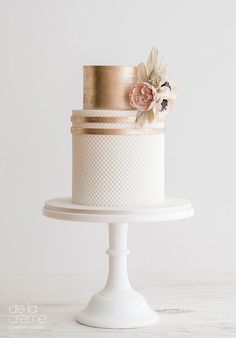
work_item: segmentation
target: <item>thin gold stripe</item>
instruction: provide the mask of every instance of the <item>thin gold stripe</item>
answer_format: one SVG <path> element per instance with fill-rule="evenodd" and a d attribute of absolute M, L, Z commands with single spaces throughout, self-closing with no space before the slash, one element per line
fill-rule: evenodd
<path fill-rule="evenodd" d="M 105 116 L 107 117 L 84 116 L 72 116 L 71 119 L 72 122 L 77 123 L 134 123 L 136 120 L 136 116 L 121 117 Z"/>
<path fill-rule="evenodd" d="M 164 133 L 165 128 L 132 128 L 116 129 L 108 128 L 110 129 L 106 129 L 98 128 L 100 129 L 92 128 L 78 128 L 72 127 L 71 129 L 71 133 L 75 135 L 87 134 L 104 135 L 126 135 L 145 134 L 159 134 Z"/>

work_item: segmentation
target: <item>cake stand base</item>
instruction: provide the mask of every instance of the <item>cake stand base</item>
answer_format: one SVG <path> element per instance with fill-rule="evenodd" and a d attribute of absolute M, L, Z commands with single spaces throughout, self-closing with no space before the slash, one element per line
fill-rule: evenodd
<path fill-rule="evenodd" d="M 109 256 L 109 271 L 105 287 L 91 298 L 85 309 L 81 311 L 77 318 L 77 322 L 90 326 L 104 328 L 133 328 L 140 327 L 152 324 L 159 320 L 158 314 L 151 310 L 143 296 L 135 291 L 130 284 L 127 271 L 127 256 L 130 252 L 127 248 L 127 234 L 128 224 L 124 220 L 131 222 L 149 221 L 153 222 L 190 217 L 193 213 L 193 208 L 190 202 L 186 200 L 180 200 L 174 199 L 168 200 L 157 208 L 147 209 L 131 209 L 133 210 L 121 209 L 117 210 L 100 208 L 87 208 L 72 204 L 70 200 L 61 198 L 47 201 L 43 210 L 44 215 L 55 218 L 86 222 L 107 222 L 109 231 L 109 248 L 106 252 Z"/>
<path fill-rule="evenodd" d="M 77 317 L 78 322 L 90 326 L 104 328 L 135 328 L 144 326 L 152 324 L 159 321 L 159 316 L 153 311 L 151 309 L 142 295 L 135 292 L 121 296 L 108 296 L 101 294 L 103 292 L 96 294 L 92 297 L 87 306 Z"/>
<path fill-rule="evenodd" d="M 129 254 L 129 250 L 127 250 L 127 223 L 109 223 L 109 248 L 106 252 L 109 256 L 109 272 L 105 288 L 97 294 L 94 295 L 85 309 L 78 315 L 78 322 L 91 326 L 106 328 L 133 328 L 152 324 L 158 320 L 158 315 L 150 309 L 143 296 L 134 291 L 131 286 L 128 278 L 127 269 L 127 255 Z"/>

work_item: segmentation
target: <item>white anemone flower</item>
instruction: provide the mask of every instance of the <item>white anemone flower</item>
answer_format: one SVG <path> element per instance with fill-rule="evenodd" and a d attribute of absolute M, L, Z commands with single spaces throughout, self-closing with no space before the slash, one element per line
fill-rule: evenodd
<path fill-rule="evenodd" d="M 157 93 L 156 103 L 153 107 L 153 111 L 155 114 L 157 118 L 157 120 L 161 121 L 165 120 L 166 117 L 169 112 L 172 111 L 174 105 L 176 100 L 176 94 L 175 87 L 164 85 L 165 86 L 161 86 Z"/>

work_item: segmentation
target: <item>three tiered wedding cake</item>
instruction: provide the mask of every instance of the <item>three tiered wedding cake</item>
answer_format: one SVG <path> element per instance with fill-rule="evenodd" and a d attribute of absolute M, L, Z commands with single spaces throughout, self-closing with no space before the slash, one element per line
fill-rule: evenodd
<path fill-rule="evenodd" d="M 153 47 L 146 64 L 141 63 L 138 67 L 126 66 L 84 66 L 84 99 L 83 110 L 73 110 L 72 119 L 73 159 L 72 202 L 83 206 L 110 207 L 154 207 L 160 204 L 165 198 L 164 185 L 164 144 L 165 118 L 175 99 L 174 86 L 167 80 L 167 66 L 163 66 L 157 49 Z"/>

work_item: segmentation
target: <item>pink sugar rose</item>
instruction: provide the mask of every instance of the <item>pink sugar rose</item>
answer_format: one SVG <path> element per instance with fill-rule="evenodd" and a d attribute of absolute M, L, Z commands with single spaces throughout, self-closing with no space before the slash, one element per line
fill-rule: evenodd
<path fill-rule="evenodd" d="M 131 88 L 129 95 L 130 100 L 130 104 L 132 107 L 137 109 L 141 111 L 147 111 L 153 108 L 157 96 L 157 92 L 155 88 L 151 85 L 145 82 L 140 82 L 142 83 L 139 83 L 135 86 Z"/>

